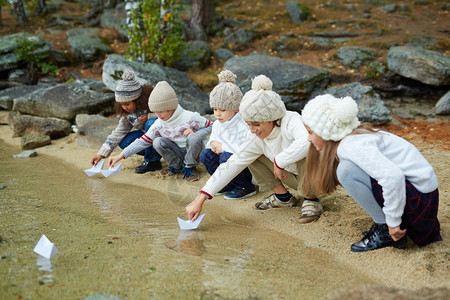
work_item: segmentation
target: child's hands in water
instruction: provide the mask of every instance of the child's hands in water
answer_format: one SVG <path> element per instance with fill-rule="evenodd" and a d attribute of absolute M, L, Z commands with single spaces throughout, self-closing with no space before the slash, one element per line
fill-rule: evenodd
<path fill-rule="evenodd" d="M 201 212 L 203 203 L 207 198 L 205 194 L 201 193 L 195 198 L 195 200 L 191 202 L 187 207 L 186 205 L 186 212 L 189 220 L 194 221 L 197 219 Z"/>
<path fill-rule="evenodd" d="M 91 159 L 91 164 L 92 166 L 96 166 L 98 163 L 99 162 L 105 157 L 101 155 L 97 155 L 95 156 Z"/>
<path fill-rule="evenodd" d="M 113 167 L 116 163 L 120 161 L 120 160 L 125 158 L 123 154 L 118 154 L 120 155 L 113 156 L 109 158 L 109 164 L 108 162 L 109 167 Z"/>

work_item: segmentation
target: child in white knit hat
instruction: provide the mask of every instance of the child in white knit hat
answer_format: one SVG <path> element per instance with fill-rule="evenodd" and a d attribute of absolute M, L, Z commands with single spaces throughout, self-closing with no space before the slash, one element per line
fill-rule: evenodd
<path fill-rule="evenodd" d="M 198 113 L 185 110 L 178 104 L 178 99 L 174 90 L 166 81 L 161 81 L 157 83 L 149 97 L 148 104 L 151 111 L 155 112 L 158 118 L 148 130 L 141 138 L 136 140 L 123 150 L 121 154 L 110 158 L 109 163 L 109 167 L 114 166 L 117 162 L 153 145 L 155 149 L 163 158 L 168 165 L 168 169 L 161 170 L 160 174 L 164 176 L 172 176 L 182 172 L 186 181 L 194 181 L 199 179 L 196 169 L 198 162 L 198 157 L 204 146 L 203 142 L 203 138 L 211 133 L 211 121 L 203 117 Z"/>
<path fill-rule="evenodd" d="M 248 126 L 241 118 L 239 112 L 239 106 L 243 96 L 239 87 L 235 84 L 236 76 L 230 71 L 226 70 L 219 73 L 218 77 L 220 82 L 210 93 L 210 105 L 217 120 L 213 123 L 212 132 L 205 149 L 200 154 L 200 161 L 202 162 L 209 174 L 213 174 L 219 165 L 225 162 L 238 150 L 240 146 L 245 140 L 250 131 Z M 216 195 L 225 194 L 224 199 L 241 199 L 249 197 L 256 194 L 255 188 L 252 182 L 252 176 L 248 168 L 246 168 L 234 178 L 220 191 Z"/>
<path fill-rule="evenodd" d="M 420 246 L 441 240 L 439 223 L 437 218 L 438 206 L 438 181 L 432 167 L 416 148 L 405 140 L 388 132 L 375 130 L 367 124 L 361 125 L 357 117 L 358 109 L 356 102 L 350 96 L 339 99 L 329 95 L 321 95 L 308 102 L 302 112 L 302 119 L 308 130 L 311 147 L 307 155 L 304 188 L 319 194 L 331 194 L 339 183 L 362 207 L 374 221 L 374 225 L 365 233 L 363 238 L 351 246 L 351 251 L 358 252 L 367 251 L 390 246 L 401 248 L 406 247 L 406 234 Z"/>
<path fill-rule="evenodd" d="M 305 158 L 309 147 L 308 133 L 301 120 L 301 116 L 297 112 L 287 111 L 284 104 L 279 95 L 272 90 L 272 81 L 264 75 L 259 75 L 252 81 L 252 89 L 245 94 L 240 105 L 240 114 L 250 127 L 251 132 L 238 151 L 226 162 L 220 165 L 201 190 L 199 196 L 185 208 L 189 219 L 194 220 L 199 216 L 205 199 L 210 199 L 232 179 L 248 166 L 261 189 L 268 188 L 272 190 L 274 194 L 254 205 L 259 209 L 266 209 L 282 207 L 291 207 L 297 205 L 299 201 L 286 188 L 284 184 L 297 190 L 300 186 L 303 174 Z M 302 207 L 302 212 L 299 222 L 304 223 L 312 222 L 320 217 L 322 210 L 319 200 L 306 192 Z"/>
<path fill-rule="evenodd" d="M 126 70 L 122 76 L 122 80 L 118 80 L 115 90 L 115 108 L 116 114 L 120 116 L 119 123 L 115 130 L 108 136 L 98 153 L 91 160 L 91 164 L 94 166 L 104 158 L 108 157 L 118 145 L 121 149 L 125 148 L 135 140 L 141 137 L 157 119 L 154 114 L 149 114 L 148 98 L 154 87 L 147 83 L 142 86 L 135 79 L 135 73 L 130 70 Z M 161 169 L 160 156 L 153 147 L 149 147 L 137 154 L 144 156 L 144 161 L 140 166 L 136 167 L 135 172 L 140 174 Z"/>

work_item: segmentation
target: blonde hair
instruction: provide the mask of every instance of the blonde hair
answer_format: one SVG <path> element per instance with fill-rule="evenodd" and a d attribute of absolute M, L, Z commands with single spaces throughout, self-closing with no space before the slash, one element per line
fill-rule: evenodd
<path fill-rule="evenodd" d="M 320 152 L 311 144 L 306 157 L 305 171 L 303 181 L 303 191 L 309 191 L 318 196 L 324 194 L 330 194 L 335 191 L 339 183 L 337 178 L 336 171 L 339 161 L 337 155 L 337 151 L 340 141 L 333 141 L 329 140 L 324 142 L 322 149 Z M 378 130 L 374 130 L 371 125 L 367 123 L 363 123 L 353 130 L 349 135 L 362 134 L 376 134 Z"/>

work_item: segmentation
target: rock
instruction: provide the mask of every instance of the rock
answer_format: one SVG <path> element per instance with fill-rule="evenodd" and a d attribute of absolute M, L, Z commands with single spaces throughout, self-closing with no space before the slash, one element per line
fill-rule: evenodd
<path fill-rule="evenodd" d="M 439 52 L 408 46 L 390 47 L 387 57 L 387 63 L 390 70 L 399 75 L 419 81 L 423 83 L 435 86 L 442 86 L 450 84 L 450 57 Z"/>
<path fill-rule="evenodd" d="M 12 128 L 15 137 L 19 136 L 19 137 L 30 133 L 46 135 L 53 139 L 55 139 L 69 135 L 72 131 L 71 126 L 72 125 L 70 121 L 54 118 L 45 118 L 27 115 L 19 115 L 12 112 L 9 115 L 9 123 Z"/>
<path fill-rule="evenodd" d="M 396 12 L 397 8 L 398 8 L 396 4 L 390 4 L 383 6 L 378 9 L 380 10 L 388 13 L 392 13 Z"/>
<path fill-rule="evenodd" d="M 29 158 L 37 156 L 37 152 L 33 150 L 26 150 L 28 151 L 24 151 L 19 154 L 13 155 L 13 158 Z"/>
<path fill-rule="evenodd" d="M 41 134 L 25 134 L 24 136 L 23 134 L 21 141 L 21 145 L 22 149 L 27 150 L 33 149 L 45 146 L 50 144 L 51 140 L 49 136 Z"/>
<path fill-rule="evenodd" d="M 9 110 L 11 110 L 13 106 L 13 102 L 15 98 L 18 98 L 29 94 L 35 91 L 44 87 L 48 87 L 48 85 L 46 84 L 40 84 L 36 85 L 22 85 L 16 86 L 2 90 L 0 92 L 0 109 Z"/>
<path fill-rule="evenodd" d="M 113 9 L 104 9 L 101 17 L 100 22 L 101 27 L 106 28 L 114 28 L 126 39 L 128 39 L 127 32 L 123 28 L 126 24 L 126 15 L 125 8 L 126 2 L 121 2 Z"/>
<path fill-rule="evenodd" d="M 365 47 L 353 47 L 345 46 L 337 49 L 337 54 L 338 58 L 344 66 L 359 70 L 361 66 L 375 59 L 375 52 L 371 48 Z"/>
<path fill-rule="evenodd" d="M 273 90 L 277 92 L 285 103 L 288 109 L 296 110 L 300 110 L 308 99 L 314 90 L 322 89 L 329 83 L 329 74 L 326 70 L 299 63 L 262 54 L 254 53 L 250 55 L 242 57 L 234 57 L 230 59 L 225 63 L 224 68 L 231 71 L 237 75 L 237 83 L 244 93 L 251 89 L 251 80 L 258 75 L 263 74 L 269 77 L 273 83 Z"/>
<path fill-rule="evenodd" d="M 290 1 L 286 3 L 286 8 L 293 23 L 296 24 L 300 24 L 304 22 L 309 18 L 311 14 L 310 10 L 307 6 L 296 1 Z"/>
<path fill-rule="evenodd" d="M 220 48 L 215 51 L 214 50 L 214 55 L 216 59 L 220 62 L 222 62 L 226 61 L 231 58 L 235 56 L 234 55 L 232 51 L 228 49 L 222 48 Z"/>
<path fill-rule="evenodd" d="M 198 67 L 203 68 L 210 64 L 211 58 L 211 50 L 206 42 L 198 40 L 199 41 L 191 41 L 187 43 L 187 48 L 182 51 L 179 59 L 174 62 L 173 67 L 179 70 L 185 71 L 194 67 Z"/>
<path fill-rule="evenodd" d="M 103 42 L 98 35 L 101 32 L 97 29 L 89 28 L 80 28 L 66 31 L 68 37 L 68 41 L 71 46 L 71 50 L 74 56 L 80 60 L 84 62 L 94 61 L 104 57 L 106 53 L 111 53 L 112 49 Z"/>
<path fill-rule="evenodd" d="M 212 111 L 209 105 L 209 99 L 207 94 L 200 90 L 196 84 L 190 80 L 187 74 L 178 70 L 150 63 L 143 63 L 125 60 L 121 55 L 109 55 L 104 63 L 102 77 L 103 81 L 108 88 L 113 91 L 116 86 L 116 81 L 121 78 L 122 72 L 131 68 L 136 74 L 136 79 L 142 84 L 149 83 L 155 86 L 157 82 L 165 80 L 173 87 L 177 95 L 180 105 L 187 110 L 196 111 L 202 114 L 206 114 Z"/>
<path fill-rule="evenodd" d="M 441 115 L 449 115 L 450 113 L 450 89 L 445 95 L 440 98 L 435 107 L 436 113 L 436 114 Z"/>
<path fill-rule="evenodd" d="M 13 52 L 21 47 L 20 42 L 21 39 L 26 39 L 30 44 L 34 43 L 36 48 L 33 52 L 33 55 L 39 55 L 48 54 L 51 48 L 50 44 L 41 38 L 36 36 L 33 36 L 27 33 L 22 32 L 20 33 L 10 35 L 0 38 L 0 71 L 10 70 L 18 67 L 25 62 L 18 60 L 16 54 Z"/>
<path fill-rule="evenodd" d="M 80 114 L 76 116 L 75 124 L 78 128 L 77 137 L 77 144 L 79 147 L 90 148 L 96 148 L 100 149 L 109 134 L 117 127 L 119 119 L 117 118 L 106 118 L 99 115 L 94 115 Z"/>
<path fill-rule="evenodd" d="M 341 97 L 350 96 L 357 102 L 359 110 L 358 115 L 359 120 L 363 122 L 369 122 L 375 125 L 385 124 L 391 121 L 392 118 L 389 109 L 385 107 L 383 102 L 378 94 L 374 92 L 372 86 L 365 86 L 358 82 L 357 82 L 346 85 L 332 87 L 325 90 L 324 93 L 332 95 L 336 97 Z"/>
<path fill-rule="evenodd" d="M 113 113 L 113 108 L 115 100 L 114 94 L 110 93 L 102 93 L 93 91 L 86 85 L 77 81 L 78 82 L 58 84 L 54 86 L 39 89 L 34 92 L 19 98 L 15 98 L 13 105 L 13 110 L 20 113 L 43 117 L 53 117 L 70 121 L 74 120 L 76 115 L 81 113 L 96 114 L 109 114 Z"/>
<path fill-rule="evenodd" d="M 264 33 L 256 31 L 253 28 L 257 26 L 252 26 L 251 28 L 245 29 L 241 28 L 237 30 L 225 38 L 224 45 L 224 47 L 228 48 L 232 48 L 235 46 L 243 46 L 265 35 L 264 34 Z"/>

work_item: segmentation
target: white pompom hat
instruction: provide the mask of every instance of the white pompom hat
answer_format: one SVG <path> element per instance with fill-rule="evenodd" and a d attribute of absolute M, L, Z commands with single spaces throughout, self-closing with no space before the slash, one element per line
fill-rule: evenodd
<path fill-rule="evenodd" d="M 283 118 L 286 113 L 286 108 L 284 103 L 276 92 L 272 91 L 272 81 L 264 75 L 259 75 L 252 80 L 252 90 L 249 91 L 244 95 L 239 109 L 242 119 L 247 122 L 265 122 L 274 121 Z"/>
<path fill-rule="evenodd" d="M 358 111 L 358 107 L 355 101 L 351 97 L 337 98 L 331 95 L 327 94 L 318 96 L 308 102 L 305 106 L 302 112 L 302 122 L 309 127 L 312 131 L 325 140 L 339 141 L 354 130 L 360 123 L 357 117 Z"/>

